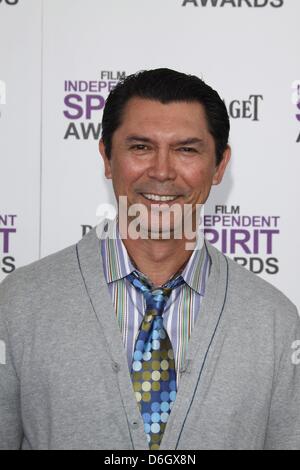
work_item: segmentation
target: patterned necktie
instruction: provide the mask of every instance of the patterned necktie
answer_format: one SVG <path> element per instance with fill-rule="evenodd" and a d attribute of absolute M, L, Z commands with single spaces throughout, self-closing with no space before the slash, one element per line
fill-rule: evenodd
<path fill-rule="evenodd" d="M 182 276 L 178 276 L 159 288 L 152 288 L 148 283 L 145 277 L 141 276 L 136 270 L 126 277 L 136 288 L 142 292 L 146 301 L 146 310 L 135 345 L 131 373 L 133 385 L 139 408 L 143 418 L 145 431 L 151 451 L 159 449 L 162 437 L 177 393 L 175 361 L 171 342 L 164 327 L 162 316 L 166 303 L 173 289 L 185 283 Z"/>

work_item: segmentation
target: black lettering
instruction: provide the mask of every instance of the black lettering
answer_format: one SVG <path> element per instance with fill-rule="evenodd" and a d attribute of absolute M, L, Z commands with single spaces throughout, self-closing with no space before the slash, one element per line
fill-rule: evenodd
<path fill-rule="evenodd" d="M 279 8 L 283 6 L 284 4 L 284 0 L 273 0 L 270 4 L 271 6 L 275 8 Z"/>
<path fill-rule="evenodd" d="M 218 6 L 218 0 L 210 0 L 211 5 L 214 7 Z M 207 6 L 208 0 L 200 0 L 202 6 Z"/>
<path fill-rule="evenodd" d="M 269 0 L 212 0 L 183 0 L 182 6 L 187 6 L 189 3 L 196 7 L 202 6 L 205 7 L 209 6 L 216 7 L 218 6 L 223 7 L 227 5 L 234 7 L 241 7 L 246 6 L 250 8 L 254 7 L 261 8 L 265 7 L 269 5 L 275 8 L 281 8 L 284 4 L 284 0 L 272 0 L 269 4 Z"/>
<path fill-rule="evenodd" d="M 227 4 L 229 3 L 231 6 L 236 7 L 235 1 L 233 0 L 222 0 L 222 4 L 220 6 L 222 7 Z"/>
<path fill-rule="evenodd" d="M 242 4 L 246 3 L 248 7 L 252 7 L 253 6 L 250 1 L 251 0 L 239 0 L 239 2 L 238 6 L 241 7 L 242 5 Z"/>
<path fill-rule="evenodd" d="M 248 119 L 252 117 L 251 101 L 250 100 L 248 101 L 243 101 L 243 118 L 247 118 Z"/>
<path fill-rule="evenodd" d="M 240 207 L 238 206 L 231 206 L 231 214 L 240 214 Z"/>
<path fill-rule="evenodd" d="M 250 257 L 249 263 L 249 267 L 250 271 L 256 274 L 259 274 L 263 272 L 264 268 L 264 264 L 263 260 L 259 258 L 253 258 L 255 257 L 251 258 Z M 255 264 L 258 264 L 258 266 L 255 270 Z"/>
<path fill-rule="evenodd" d="M 194 6 L 198 7 L 199 5 L 197 4 L 197 0 L 184 0 L 182 6 L 186 6 L 188 3 L 192 3 Z"/>
<path fill-rule="evenodd" d="M 96 128 L 95 125 L 93 123 L 89 123 L 86 128 L 83 122 L 81 125 L 82 135 L 85 140 L 88 140 L 91 133 L 95 140 L 99 140 L 101 133 L 101 124 L 99 123 Z"/>
<path fill-rule="evenodd" d="M 268 258 L 266 261 L 266 265 L 273 269 L 268 269 L 267 267 L 266 271 L 268 274 L 272 274 L 273 275 L 278 273 L 279 271 L 278 263 L 278 259 L 274 258 Z"/>
<path fill-rule="evenodd" d="M 4 0 L 4 2 L 5 4 L 13 6 L 14 5 L 18 4 L 19 0 Z M 2 2 L 2 0 L 0 0 L 0 5 Z"/>
<path fill-rule="evenodd" d="M 253 121 L 258 121 L 258 101 L 259 99 L 263 100 L 264 99 L 262 95 L 250 95 L 249 99 L 251 100 L 253 97 L 254 105 L 254 114 Z"/>
<path fill-rule="evenodd" d="M 9 256 L 4 258 L 3 257 L 2 262 L 3 266 L 7 266 L 5 267 L 3 267 L 2 270 L 5 274 L 9 274 L 13 272 L 15 269 L 15 259 L 12 257 Z M 10 268 L 8 269 L 6 269 L 6 267 Z"/>
<path fill-rule="evenodd" d="M 65 134 L 64 139 L 65 140 L 66 140 L 72 137 L 78 140 L 82 139 L 87 140 L 90 138 L 92 138 L 96 140 L 100 140 L 102 126 L 100 122 L 97 126 L 93 123 L 86 124 L 84 123 L 80 123 L 80 130 L 77 128 L 75 123 L 70 123 Z"/>
<path fill-rule="evenodd" d="M 4 0 L 4 3 L 6 3 L 6 5 L 17 5 L 18 2 L 19 4 L 19 0 Z M 0 0 L 0 5 L 2 2 L 2 0 Z"/>
<path fill-rule="evenodd" d="M 254 2 L 254 6 L 257 7 L 263 7 L 267 6 L 268 2 L 268 0 L 255 0 Z"/>
<path fill-rule="evenodd" d="M 80 137 L 76 127 L 75 123 L 70 123 L 69 127 L 68 128 L 64 137 L 65 141 L 66 140 L 70 137 L 74 137 L 78 140 L 80 140 Z"/>
<path fill-rule="evenodd" d="M 231 102 L 229 106 L 229 112 L 230 116 L 234 119 L 240 118 L 241 115 L 240 110 L 240 101 L 236 100 L 235 100 Z"/>

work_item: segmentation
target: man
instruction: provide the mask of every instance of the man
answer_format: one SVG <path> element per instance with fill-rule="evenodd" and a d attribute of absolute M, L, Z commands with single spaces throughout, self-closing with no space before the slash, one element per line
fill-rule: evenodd
<path fill-rule="evenodd" d="M 103 133 L 100 145 L 106 177 L 112 180 L 117 202 L 125 199 L 128 209 L 120 203 L 118 217 L 112 222 L 106 221 L 102 232 L 95 227 L 75 245 L 15 271 L 0 285 L 0 339 L 5 346 L 5 359 L 0 366 L 0 449 L 134 449 L 138 450 L 221 449 L 300 449 L 300 376 L 299 355 L 300 325 L 296 307 L 278 290 L 230 260 L 201 238 L 199 230 L 191 237 L 181 230 L 189 221 L 197 230 L 197 208 L 207 200 L 212 185 L 220 183 L 230 158 L 228 113 L 220 96 L 200 79 L 167 69 L 157 69 L 130 76 L 117 86 L 108 98 L 103 117 Z M 140 207 L 139 228 L 134 223 L 134 207 Z M 164 214 L 173 213 L 168 227 L 163 225 Z M 185 217 L 184 206 L 190 208 Z"/>

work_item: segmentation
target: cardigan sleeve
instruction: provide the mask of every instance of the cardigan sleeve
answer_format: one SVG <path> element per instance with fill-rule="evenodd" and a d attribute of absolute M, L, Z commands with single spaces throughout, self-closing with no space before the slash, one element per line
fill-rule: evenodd
<path fill-rule="evenodd" d="M 297 311 L 295 307 L 291 320 L 289 322 L 289 334 L 286 335 L 286 339 L 281 358 L 279 367 L 273 388 L 272 400 L 271 402 L 269 420 L 265 443 L 265 450 L 300 450 L 300 319 Z M 291 318 L 288 314 L 287 317 Z"/>
<path fill-rule="evenodd" d="M 4 280 L 0 285 L 0 450 L 19 450 L 21 446 L 23 432 L 22 431 L 20 399 L 20 391 L 19 380 L 14 365 L 12 352 L 10 344 L 10 337 L 6 322 L 6 313 L 9 314 L 9 303 L 5 300 L 6 289 L 6 281 Z"/>

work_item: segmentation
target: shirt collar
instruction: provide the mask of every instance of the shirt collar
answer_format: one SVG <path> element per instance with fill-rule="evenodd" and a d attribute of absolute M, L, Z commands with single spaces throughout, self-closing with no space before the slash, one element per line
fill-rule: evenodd
<path fill-rule="evenodd" d="M 117 219 L 113 221 L 109 221 L 109 235 L 102 238 L 101 249 L 105 276 L 108 284 L 119 280 L 127 276 L 137 269 L 129 256 L 126 248 L 120 236 Z M 209 274 L 211 261 L 206 245 L 205 240 L 201 244 L 201 238 L 198 238 L 196 246 L 191 256 L 181 274 L 186 284 L 200 295 L 204 296 L 206 280 Z"/>

